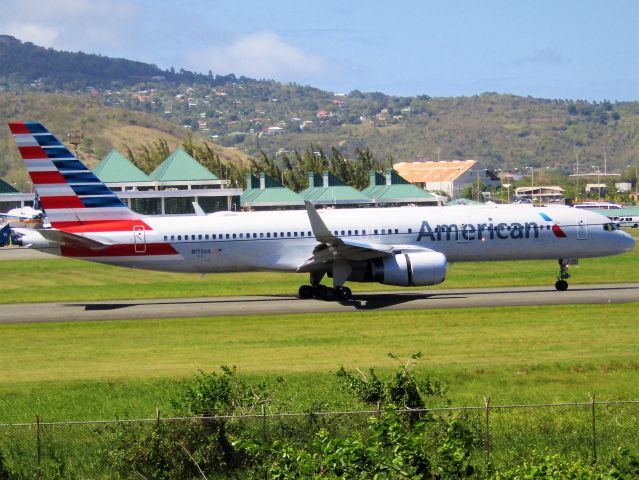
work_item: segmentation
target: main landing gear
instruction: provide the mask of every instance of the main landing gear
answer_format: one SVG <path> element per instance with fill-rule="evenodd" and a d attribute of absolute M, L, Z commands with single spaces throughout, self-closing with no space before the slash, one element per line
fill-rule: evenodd
<path fill-rule="evenodd" d="M 568 283 L 566 280 L 572 276 L 568 272 L 568 268 L 569 262 L 563 259 L 559 259 L 560 272 L 554 287 L 559 291 L 566 291 L 568 288 Z"/>
<path fill-rule="evenodd" d="M 310 279 L 311 285 L 302 285 L 299 289 L 299 297 L 303 299 L 313 298 L 313 297 L 324 300 L 331 301 L 335 300 L 344 301 L 350 300 L 352 293 L 350 288 L 343 286 L 337 286 L 333 288 L 320 284 L 321 280 L 324 275 L 323 273 L 320 274 L 315 272 L 311 274 Z"/>

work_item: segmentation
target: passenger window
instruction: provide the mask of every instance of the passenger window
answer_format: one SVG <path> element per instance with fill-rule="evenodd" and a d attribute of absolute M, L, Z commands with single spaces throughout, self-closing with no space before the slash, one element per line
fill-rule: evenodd
<path fill-rule="evenodd" d="M 366 234 L 366 230 L 363 230 L 362 233 L 363 236 L 367 235 Z"/>
<path fill-rule="evenodd" d="M 298 233 L 297 232 L 293 232 L 294 237 L 297 237 L 298 235 Z"/>
<path fill-rule="evenodd" d="M 398 229 L 395 229 L 395 234 L 398 234 L 399 233 Z"/>
<path fill-rule="evenodd" d="M 341 232 L 342 237 L 343 236 L 345 235 L 345 231 L 343 229 Z"/>
<path fill-rule="evenodd" d="M 203 237 L 200 233 L 198 236 L 199 241 L 200 239 L 201 241 Z"/>
<path fill-rule="evenodd" d="M 196 238 L 196 235 L 192 235 L 191 238 L 193 240 L 197 239 Z"/>
<path fill-rule="evenodd" d="M 237 234 L 236 236 L 235 232 L 233 235 L 232 233 L 232 238 L 235 239 L 236 239 Z"/>
<path fill-rule="evenodd" d="M 273 234 L 274 238 L 277 238 L 277 232 L 274 232 Z"/>
<path fill-rule="evenodd" d="M 168 240 L 168 236 L 165 235 L 164 237 L 164 241 L 167 241 Z"/>
<path fill-rule="evenodd" d="M 374 229 L 374 235 L 378 235 L 378 230 L 376 229 Z"/>
<path fill-rule="evenodd" d="M 260 232 L 259 236 L 261 237 L 259 238 L 264 238 L 264 233 L 262 232 Z"/>
<path fill-rule="evenodd" d="M 312 232 L 308 231 L 307 233 L 310 238 L 312 236 Z"/>
<path fill-rule="evenodd" d="M 351 233 L 351 230 L 348 230 L 348 234 L 350 237 Z"/>
<path fill-rule="evenodd" d="M 209 234 L 205 234 L 205 240 L 209 240 Z"/>
<path fill-rule="evenodd" d="M 280 237 L 284 237 L 284 232 L 280 232 Z"/>
<path fill-rule="evenodd" d="M 269 239 L 271 235 L 269 231 L 267 234 L 266 234 Z"/>
<path fill-rule="evenodd" d="M 409 235 L 410 234 L 412 233 L 412 229 L 410 227 L 408 230 Z"/>
<path fill-rule="evenodd" d="M 287 237 L 291 237 L 291 232 L 287 232 Z"/>
<path fill-rule="evenodd" d="M 226 235 L 226 239 L 229 239 L 230 238 L 230 234 L 227 233 Z"/>
<path fill-rule="evenodd" d="M 257 238 L 257 233 L 253 233 L 253 238 Z"/>
<path fill-rule="evenodd" d="M 179 240 L 181 240 L 181 235 L 178 235 L 177 238 Z"/>
<path fill-rule="evenodd" d="M 301 236 L 304 237 L 304 232 L 300 232 Z"/>
<path fill-rule="evenodd" d="M 171 239 L 172 241 L 175 240 L 175 236 L 173 235 L 171 235 Z"/>
<path fill-rule="evenodd" d="M 354 234 L 357 236 L 359 234 L 357 229 L 356 231 L 355 229 Z"/>

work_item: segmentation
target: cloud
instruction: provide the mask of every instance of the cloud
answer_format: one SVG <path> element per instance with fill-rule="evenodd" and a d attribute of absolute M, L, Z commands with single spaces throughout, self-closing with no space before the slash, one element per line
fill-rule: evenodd
<path fill-rule="evenodd" d="M 565 66 L 570 64 L 570 60 L 554 50 L 550 48 L 543 48 L 528 56 L 517 59 L 507 64 L 507 66 L 514 66 L 516 67 L 530 65 L 554 67 Z"/>
<path fill-rule="evenodd" d="M 61 31 L 59 28 L 47 27 L 33 23 L 9 23 L 4 26 L 3 29 L 6 34 L 11 35 L 23 41 L 29 41 L 37 45 L 44 46 L 52 46 L 60 35 Z"/>
<path fill-rule="evenodd" d="M 322 75 L 326 67 L 324 61 L 318 56 L 306 53 L 301 49 L 287 43 L 277 34 L 269 31 L 260 31 L 237 38 L 227 45 L 220 47 L 215 46 L 204 50 L 192 52 L 187 56 L 189 67 L 198 71 L 206 71 L 211 70 L 217 74 L 226 74 L 230 73 L 256 78 L 283 79 L 287 81 L 305 81 Z"/>
<path fill-rule="evenodd" d="M 42 46 L 74 50 L 98 50 L 124 44 L 127 30 L 139 13 L 138 8 L 128 0 L 103 0 L 96 2 L 89 0 L 3 0 L 2 5 L 2 16 L 0 16 L 0 32 L 6 33 L 24 41 L 29 41 Z"/>

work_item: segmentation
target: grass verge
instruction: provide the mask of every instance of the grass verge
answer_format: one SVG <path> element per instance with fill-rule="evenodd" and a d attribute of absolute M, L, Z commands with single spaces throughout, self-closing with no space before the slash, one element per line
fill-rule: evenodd
<path fill-rule="evenodd" d="M 392 352 L 403 358 L 420 350 L 424 355 L 416 371 L 443 379 L 451 385 L 450 397 L 457 405 L 482 403 L 484 396 L 490 396 L 494 403 L 585 400 L 589 392 L 596 392 L 599 399 L 639 398 L 639 334 L 636 305 L 575 305 L 544 307 L 507 307 L 492 309 L 470 309 L 200 318 L 133 321 L 14 325 L 0 325 L 4 346 L 0 353 L 0 421 L 30 421 L 36 412 L 49 419 L 111 418 L 129 416 L 152 416 L 156 406 L 170 412 L 170 399 L 182 380 L 200 369 L 211 372 L 221 364 L 237 365 L 242 375 L 261 378 L 286 377 L 285 387 L 281 394 L 292 410 L 340 407 L 341 400 L 332 373 L 339 367 L 367 369 L 372 366 L 386 371 L 396 365 L 386 354 Z"/>

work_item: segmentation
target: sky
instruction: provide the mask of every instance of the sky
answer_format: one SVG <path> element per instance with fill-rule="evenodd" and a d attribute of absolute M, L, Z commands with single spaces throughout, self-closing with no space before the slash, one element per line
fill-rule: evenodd
<path fill-rule="evenodd" d="M 639 100 L 639 0 L 461 0 L 455 1 L 403 0 L 381 2 L 372 0 L 244 0 L 240 1 L 196 0 L 0 0 L 0 32 L 46 47 L 126 58 L 155 64 L 165 70 L 170 67 L 220 75 L 232 74 L 312 86 L 344 94 L 356 89 L 365 92 L 379 91 L 391 95 L 467 96 L 490 92 L 557 99 L 612 100 Z"/>

